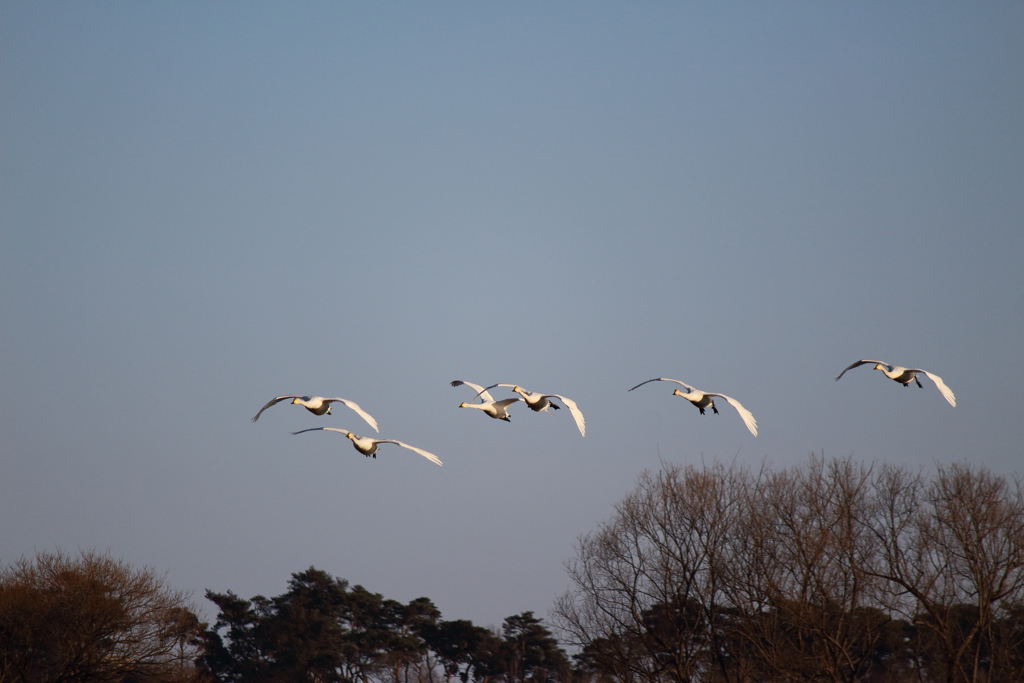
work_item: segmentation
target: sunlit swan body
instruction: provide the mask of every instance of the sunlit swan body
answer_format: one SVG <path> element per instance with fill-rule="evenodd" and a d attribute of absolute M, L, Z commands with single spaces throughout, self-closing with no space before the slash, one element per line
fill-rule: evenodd
<path fill-rule="evenodd" d="M 316 396 L 285 395 L 276 397 L 263 406 L 260 410 L 251 420 L 255 422 L 266 409 L 286 399 L 293 399 L 290 403 L 301 405 L 315 415 L 331 414 L 331 403 L 340 402 L 355 412 L 377 431 L 379 432 L 376 420 L 353 401 L 342 398 L 327 398 Z"/>
<path fill-rule="evenodd" d="M 546 412 L 550 408 L 557 411 L 561 407 L 551 401 L 552 398 L 560 400 L 568 408 L 582 436 L 585 436 L 586 425 L 584 417 L 574 400 L 558 394 L 545 394 L 528 391 L 515 384 L 498 383 L 482 389 L 478 394 L 482 396 L 490 389 L 497 387 L 508 387 L 521 396 L 529 408 L 536 412 Z"/>
<path fill-rule="evenodd" d="M 631 391 L 649 382 L 660 381 L 667 381 L 676 383 L 687 389 L 685 393 L 677 389 L 673 391 L 673 395 L 679 396 L 687 400 L 697 407 L 702 415 L 706 413 L 704 409 L 710 406 L 715 414 L 719 413 L 713 399 L 719 397 L 725 400 L 735 408 L 751 433 L 757 437 L 757 423 L 751 412 L 743 407 L 737 400 L 723 394 L 702 391 L 678 380 L 666 378 L 655 378 L 641 383 L 628 390 Z"/>
<path fill-rule="evenodd" d="M 307 429 L 291 433 L 295 435 L 306 432 L 322 430 L 342 433 L 351 440 L 356 450 L 368 457 L 376 458 L 376 454 L 379 444 L 386 443 L 394 444 L 417 453 L 438 465 L 442 465 L 442 461 L 435 455 L 426 451 L 397 440 L 377 439 L 359 436 L 347 430 L 329 427 Z"/>
<path fill-rule="evenodd" d="M 453 386 L 465 385 L 478 392 L 474 398 L 479 397 L 482 403 L 468 403 L 464 402 L 460 404 L 459 408 L 470 408 L 479 409 L 492 418 L 510 422 L 510 418 L 508 412 L 508 407 L 512 404 L 524 400 L 520 398 L 507 399 L 500 401 L 495 401 L 489 392 L 481 386 L 473 383 L 459 380 L 455 380 L 450 383 Z"/>
<path fill-rule="evenodd" d="M 919 388 L 924 388 L 916 375 L 923 374 L 934 382 L 941 394 L 952 406 L 956 407 L 956 401 L 953 393 L 943 381 L 941 377 L 921 369 L 907 368 L 890 364 L 882 361 L 863 359 L 852 364 L 843 370 L 836 378 L 836 382 L 849 370 L 865 364 L 875 363 L 874 369 L 882 371 L 885 376 L 906 386 L 912 381 L 916 383 Z"/>

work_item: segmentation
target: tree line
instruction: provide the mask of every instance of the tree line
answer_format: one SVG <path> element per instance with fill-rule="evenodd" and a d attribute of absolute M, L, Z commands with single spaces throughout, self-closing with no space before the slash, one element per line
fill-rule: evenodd
<path fill-rule="evenodd" d="M 445 620 L 428 597 L 400 603 L 312 567 L 292 575 L 283 595 L 243 599 L 230 591 L 205 593 L 218 612 L 213 624 L 203 623 L 194 604 L 154 573 L 97 553 L 42 553 L 0 569 L 0 682 L 197 683 L 527 683 L 695 683 L 844 682 L 986 683 L 1024 680 L 1024 489 L 1020 483 L 965 464 L 939 467 L 932 476 L 898 467 L 812 457 L 804 464 L 786 469 L 670 465 L 642 474 L 607 522 L 580 538 L 566 567 L 572 584 L 551 611 L 552 629 L 530 611 L 508 617 L 499 629 L 480 627 L 467 620 Z"/>
<path fill-rule="evenodd" d="M 938 468 L 933 477 L 890 465 L 873 466 L 812 456 L 806 464 L 783 470 L 666 465 L 659 473 L 644 473 L 607 522 L 579 540 L 568 569 L 573 588 L 558 600 L 552 614 L 566 641 L 579 648 L 581 665 L 599 679 L 627 683 L 655 681 L 735 683 L 781 681 L 868 683 L 906 681 L 955 683 L 1024 680 L 1024 499 L 1021 484 L 964 464 Z"/>
<path fill-rule="evenodd" d="M 426 597 L 403 604 L 312 567 L 292 575 L 285 594 L 244 600 L 232 592 L 205 594 L 218 610 L 214 624 L 202 623 L 185 595 L 168 587 L 151 569 L 136 569 L 107 555 L 85 552 L 76 557 L 43 552 L 32 561 L 23 558 L 0 572 L 0 683 L 214 683 L 451 683 L 511 683 L 568 681 L 571 677 L 570 659 L 543 622 L 529 611 L 505 618 L 500 631 L 478 626 L 467 620 L 443 620 L 437 607 Z"/>
<path fill-rule="evenodd" d="M 205 594 L 219 609 L 217 621 L 203 632 L 198 666 L 216 680 L 243 683 L 250 681 L 307 681 L 321 683 L 435 683 L 470 680 L 488 683 L 554 682 L 569 679 L 570 662 L 551 632 L 530 611 L 505 618 L 500 634 L 466 620 L 446 621 L 431 601 L 423 596 L 404 604 L 312 568 L 293 575 L 284 594 L 270 599 L 259 596 L 247 601 L 230 592 Z"/>

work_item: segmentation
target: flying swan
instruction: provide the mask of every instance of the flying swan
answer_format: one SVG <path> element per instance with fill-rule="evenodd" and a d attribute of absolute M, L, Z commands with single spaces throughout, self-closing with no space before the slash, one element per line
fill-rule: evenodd
<path fill-rule="evenodd" d="M 723 394 L 718 393 L 704 392 L 678 380 L 666 378 L 655 378 L 641 383 L 628 390 L 631 391 L 647 383 L 655 381 L 666 381 L 678 383 L 689 391 L 685 393 L 677 389 L 673 391 L 673 395 L 679 396 L 687 400 L 697 407 L 702 415 L 705 414 L 705 408 L 710 406 L 714 413 L 718 413 L 713 397 L 719 397 L 724 399 L 737 410 L 750 432 L 757 437 L 757 423 L 751 412 L 746 409 L 736 400 Z"/>
<path fill-rule="evenodd" d="M 944 398 L 955 408 L 956 402 L 954 394 L 946 385 L 940 377 L 921 369 L 906 368 L 879 361 L 863 359 L 852 364 L 843 370 L 836 378 L 836 382 L 848 371 L 861 365 L 875 363 L 874 370 L 880 370 L 889 378 L 906 386 L 913 380 L 919 388 L 924 388 L 916 374 L 923 374 L 933 381 Z"/>
<path fill-rule="evenodd" d="M 315 415 L 331 414 L 331 403 L 340 402 L 355 412 L 379 433 L 378 426 L 376 420 L 353 401 L 342 398 L 327 398 L 316 396 L 285 395 L 274 398 L 261 408 L 259 412 L 252 418 L 253 422 L 257 421 L 261 414 L 268 408 L 286 399 L 293 399 L 290 403 L 301 405 Z"/>
<path fill-rule="evenodd" d="M 519 386 L 512 384 L 501 383 L 492 385 L 481 390 L 478 395 L 482 396 L 490 389 L 497 387 L 509 387 L 514 392 L 522 396 L 528 407 L 535 412 L 547 412 L 548 408 L 559 410 L 560 406 L 549 400 L 553 398 L 560 400 L 569 410 L 582 436 L 585 436 L 586 426 L 584 416 L 573 400 L 558 394 L 545 394 L 527 391 Z"/>
<path fill-rule="evenodd" d="M 442 461 L 435 455 L 426 451 L 397 440 L 387 440 L 375 439 L 367 437 L 361 437 L 347 430 L 329 427 L 308 428 L 291 434 L 296 435 L 306 432 L 322 430 L 338 432 L 343 434 L 352 441 L 356 450 L 368 457 L 372 456 L 375 460 L 379 444 L 386 443 L 394 444 L 413 451 L 417 453 L 438 465 L 442 465 Z"/>
<path fill-rule="evenodd" d="M 464 402 L 459 405 L 460 408 L 472 408 L 481 410 L 490 417 L 508 422 L 510 422 L 510 418 L 508 412 L 508 407 L 512 404 L 522 400 L 521 398 L 507 399 L 500 401 L 495 401 L 489 392 L 481 386 L 473 383 L 459 380 L 455 380 L 451 382 L 451 386 L 465 385 L 476 391 L 477 395 L 473 398 L 479 397 L 482 403 L 468 403 Z"/>

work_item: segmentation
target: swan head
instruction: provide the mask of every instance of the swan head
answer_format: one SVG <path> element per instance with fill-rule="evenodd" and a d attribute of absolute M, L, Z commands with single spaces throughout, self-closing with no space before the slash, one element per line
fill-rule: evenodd
<path fill-rule="evenodd" d="M 675 389 L 672 395 L 674 395 L 683 396 L 684 394 L 679 389 Z"/>
<path fill-rule="evenodd" d="M 463 408 L 467 407 L 467 403 L 463 402 L 458 406 L 461 408 Z"/>
<path fill-rule="evenodd" d="M 299 403 L 299 399 L 298 398 L 294 398 L 291 403 L 292 404 L 297 404 Z"/>
<path fill-rule="evenodd" d="M 876 364 L 873 369 L 876 370 L 883 370 L 883 368 L 882 364 L 878 363 L 880 364 Z"/>
<path fill-rule="evenodd" d="M 346 437 L 354 442 L 358 437 L 352 433 L 350 432 L 346 434 Z"/>
<path fill-rule="evenodd" d="M 524 390 L 523 390 L 517 385 L 512 388 L 512 392 L 522 394 Z"/>

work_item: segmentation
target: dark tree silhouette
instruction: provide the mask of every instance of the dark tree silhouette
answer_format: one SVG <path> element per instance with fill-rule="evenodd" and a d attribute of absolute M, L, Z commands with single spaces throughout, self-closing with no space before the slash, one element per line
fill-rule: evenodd
<path fill-rule="evenodd" d="M 84 551 L 75 559 L 60 553 L 41 553 L 31 560 L 22 558 L 0 572 L 0 682 L 26 681 L 55 682 L 68 681 L 153 681 L 182 682 L 195 680 L 195 640 L 203 627 L 182 593 L 169 589 L 161 578 L 149 569 L 137 569 L 107 556 Z"/>
<path fill-rule="evenodd" d="M 343 627 L 348 611 L 347 581 L 334 579 L 322 571 L 311 569 L 293 575 L 287 592 L 273 599 L 258 596 L 246 601 L 230 592 L 219 594 L 208 591 L 207 596 L 220 610 L 215 625 L 205 632 L 205 652 L 200 661 L 217 679 L 225 681 L 298 681 L 323 682 L 342 681 L 344 632 Z"/>
<path fill-rule="evenodd" d="M 569 669 L 568 659 L 541 621 L 528 612 L 505 619 L 504 638 L 466 621 L 445 621 L 429 598 L 418 598 L 405 605 L 312 568 L 293 575 L 284 594 L 271 599 L 260 596 L 245 601 L 231 592 L 206 594 L 220 609 L 216 623 L 204 632 L 204 652 L 200 660 L 204 670 L 217 680 L 241 683 L 307 682 L 312 683 L 418 683 L 432 680 L 439 663 L 447 680 L 457 675 L 461 681 L 503 680 L 509 683 L 563 681 Z"/>
<path fill-rule="evenodd" d="M 434 652 L 440 662 L 447 681 L 456 675 L 464 683 L 477 671 L 481 677 L 486 675 L 486 665 L 482 663 L 479 657 L 481 652 L 495 651 L 497 647 L 492 644 L 499 639 L 489 630 L 473 624 L 467 620 L 442 621 L 429 625 L 423 631 L 423 636 L 430 650 Z"/>
<path fill-rule="evenodd" d="M 503 676 L 508 681 L 518 683 L 529 681 L 541 683 L 566 679 L 571 668 L 567 657 L 552 634 L 530 610 L 521 614 L 508 617 L 503 622 L 503 646 L 499 651 L 503 666 Z"/>

